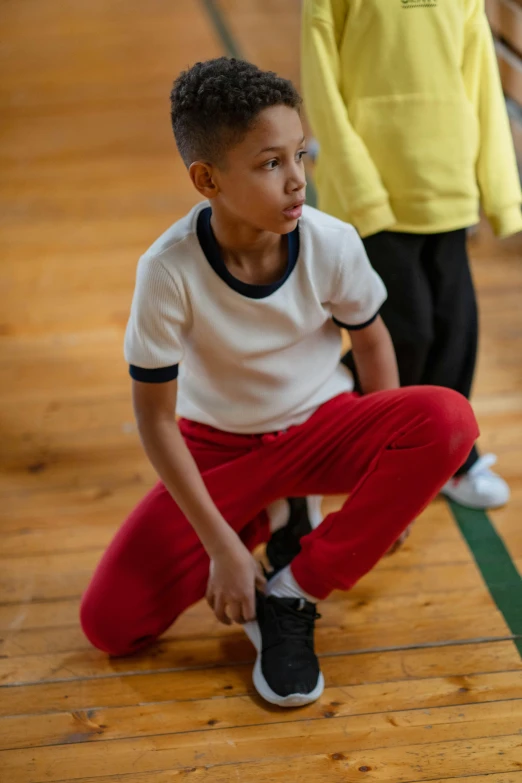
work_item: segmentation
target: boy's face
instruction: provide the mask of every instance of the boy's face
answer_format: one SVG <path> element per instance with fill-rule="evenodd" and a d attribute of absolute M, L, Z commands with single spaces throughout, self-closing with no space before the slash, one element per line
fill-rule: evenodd
<path fill-rule="evenodd" d="M 212 165 L 211 176 L 216 192 L 204 194 L 214 199 L 213 204 L 217 209 L 225 211 L 231 219 L 236 219 L 257 229 L 283 234 L 293 231 L 301 215 L 306 183 L 303 160 L 305 154 L 303 129 L 299 115 L 296 110 L 282 105 L 265 109 L 259 114 L 255 124 L 242 141 L 228 151 L 225 159 L 219 167 Z"/>

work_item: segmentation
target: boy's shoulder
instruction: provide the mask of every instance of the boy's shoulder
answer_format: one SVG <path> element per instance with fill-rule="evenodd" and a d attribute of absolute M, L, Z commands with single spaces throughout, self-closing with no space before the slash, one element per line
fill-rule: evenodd
<path fill-rule="evenodd" d="M 311 243 L 332 249 L 338 246 L 347 251 L 360 245 L 361 241 L 356 230 L 352 225 L 305 204 L 300 222 L 302 241 Z"/>
<path fill-rule="evenodd" d="M 197 238 L 197 218 L 202 209 L 208 206 L 207 202 L 202 202 L 193 207 L 186 215 L 167 228 L 150 246 L 142 255 L 141 261 L 150 263 L 159 262 L 165 266 L 176 265 L 176 263 L 198 251 L 199 245 Z"/>

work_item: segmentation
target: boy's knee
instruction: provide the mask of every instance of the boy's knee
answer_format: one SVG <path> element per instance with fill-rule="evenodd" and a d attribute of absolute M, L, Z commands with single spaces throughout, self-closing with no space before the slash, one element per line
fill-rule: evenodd
<path fill-rule="evenodd" d="M 468 400 L 458 392 L 447 388 L 426 386 L 415 389 L 415 403 L 413 404 L 424 417 L 429 439 L 434 448 L 439 447 L 446 453 L 464 461 L 471 449 L 479 433 L 478 427 L 474 413 Z"/>
<path fill-rule="evenodd" d="M 80 621 L 83 632 L 92 645 L 103 652 L 113 656 L 124 656 L 136 651 L 142 644 L 137 644 L 136 640 L 132 640 L 123 628 L 121 615 L 111 609 L 109 602 L 103 600 L 103 597 L 98 597 L 91 592 L 87 591 L 82 600 L 80 608 Z"/>

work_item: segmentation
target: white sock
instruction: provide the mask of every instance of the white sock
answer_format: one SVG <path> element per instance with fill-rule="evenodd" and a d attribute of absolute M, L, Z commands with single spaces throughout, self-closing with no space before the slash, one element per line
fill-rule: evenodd
<path fill-rule="evenodd" d="M 286 499 L 281 499 L 274 502 L 267 507 L 266 510 L 269 520 L 270 532 L 272 533 L 285 526 L 289 520 L 290 514 L 290 505 Z"/>
<path fill-rule="evenodd" d="M 266 595 L 271 595 L 282 598 L 303 598 L 308 601 L 313 603 L 317 603 L 318 599 L 305 592 L 299 585 L 292 574 L 290 566 L 287 566 L 269 580 L 266 590 Z"/>
<path fill-rule="evenodd" d="M 270 531 L 272 533 L 285 526 L 289 520 L 290 514 L 290 506 L 286 498 L 272 502 L 266 509 L 269 519 Z M 312 529 L 317 528 L 323 520 L 323 517 L 321 508 L 323 499 L 321 495 L 311 495 L 306 498 L 308 513 Z"/>
<path fill-rule="evenodd" d="M 323 497 L 320 495 L 312 495 L 307 497 L 307 501 L 308 513 L 312 529 L 316 529 L 320 525 L 323 520 L 322 509 L 322 503 Z"/>

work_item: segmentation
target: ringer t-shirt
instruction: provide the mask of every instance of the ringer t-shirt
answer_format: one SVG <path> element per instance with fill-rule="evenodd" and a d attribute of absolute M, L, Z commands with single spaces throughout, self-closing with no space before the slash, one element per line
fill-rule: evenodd
<path fill-rule="evenodd" d="M 145 383 L 162 383 L 178 378 L 177 415 L 226 431 L 246 434 L 279 431 L 306 420 L 323 403 L 353 388 L 353 377 L 340 361 L 341 326 L 354 331 L 372 323 L 387 295 L 383 282 L 370 265 L 362 243 L 353 227 L 306 205 L 296 230 L 288 236 L 288 258 L 285 272 L 277 282 L 257 286 L 239 281 L 227 269 L 210 225 L 211 207 L 204 201 L 171 227 L 149 249 L 139 261 L 134 295 L 125 338 L 125 354 L 132 378 Z"/>

